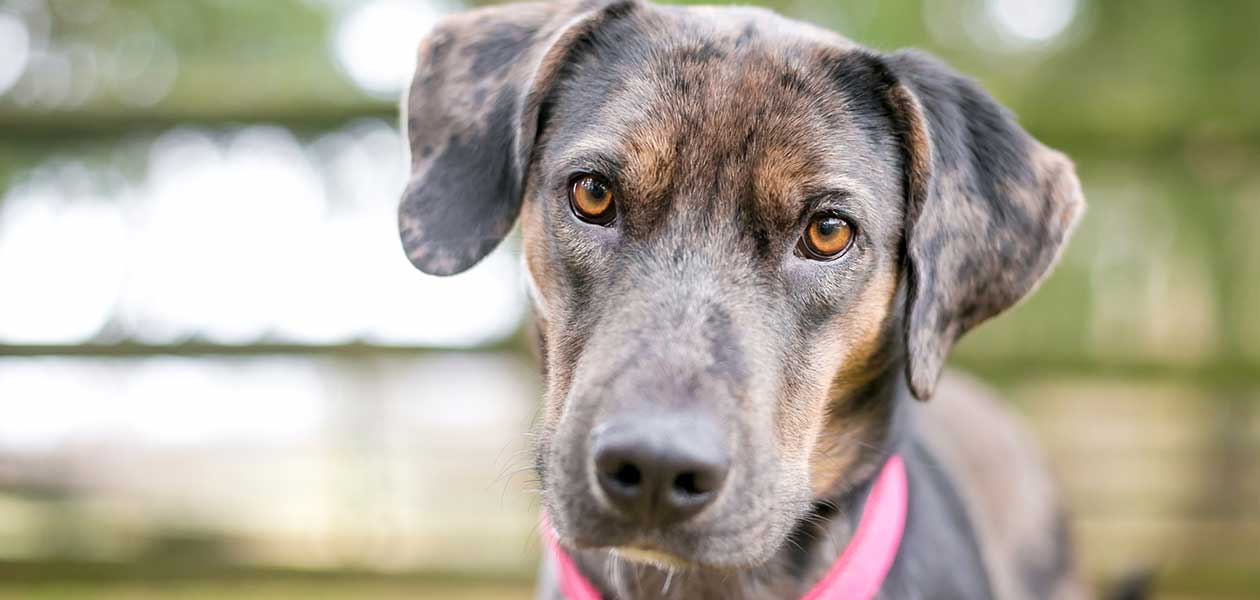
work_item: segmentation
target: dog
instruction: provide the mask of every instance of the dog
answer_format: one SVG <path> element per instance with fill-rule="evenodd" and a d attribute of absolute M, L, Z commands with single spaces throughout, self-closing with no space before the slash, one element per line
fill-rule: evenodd
<path fill-rule="evenodd" d="M 416 268 L 441 277 L 465 271 L 491 252 L 519 222 L 546 394 L 537 429 L 536 464 L 550 549 L 541 568 L 539 598 L 1085 598 L 1060 500 L 1032 439 L 982 385 L 944 370 L 947 355 L 960 336 L 1027 296 L 1051 270 L 1085 206 L 1072 162 L 1032 138 L 978 85 L 924 53 L 870 51 L 834 33 L 759 9 L 656 6 L 639 0 L 585 0 L 497 6 L 444 18 L 423 40 L 403 116 L 411 153 L 411 174 L 398 209 L 402 246 Z M 867 591 L 836 595 L 834 581 L 856 576 Z"/>

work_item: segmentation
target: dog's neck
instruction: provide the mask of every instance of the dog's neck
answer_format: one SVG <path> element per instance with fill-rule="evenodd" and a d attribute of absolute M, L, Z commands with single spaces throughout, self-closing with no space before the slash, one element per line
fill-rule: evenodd
<path fill-rule="evenodd" d="M 867 467 L 854 470 L 863 473 L 861 481 L 850 481 L 834 494 L 816 499 L 813 511 L 798 521 L 792 533 L 771 560 L 760 566 L 730 570 L 704 569 L 669 569 L 624 559 L 611 550 L 588 550 L 575 553 L 573 558 L 582 574 L 598 588 L 607 592 L 607 598 L 665 599 L 718 598 L 728 599 L 789 598 L 800 597 L 819 581 L 848 545 L 858 525 L 862 503 L 882 462 L 902 445 L 909 428 L 909 410 L 913 403 L 900 364 L 888 369 L 862 391 L 865 401 L 883 403 L 891 409 L 887 429 L 879 433 L 871 443 L 880 450 L 869 454 Z"/>

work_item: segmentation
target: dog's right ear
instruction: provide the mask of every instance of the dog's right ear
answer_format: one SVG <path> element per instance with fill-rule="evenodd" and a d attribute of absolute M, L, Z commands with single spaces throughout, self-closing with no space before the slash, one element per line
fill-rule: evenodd
<path fill-rule="evenodd" d="M 467 270 L 491 252 L 510 231 L 520 211 L 530 157 L 539 123 L 539 108 L 573 54 L 603 22 L 628 12 L 633 1 L 586 0 L 498 6 L 453 16 L 441 21 L 421 44 L 415 76 L 404 104 L 406 129 L 411 151 L 411 175 L 399 207 L 399 232 L 408 258 L 419 269 L 432 275 L 451 275 Z"/>

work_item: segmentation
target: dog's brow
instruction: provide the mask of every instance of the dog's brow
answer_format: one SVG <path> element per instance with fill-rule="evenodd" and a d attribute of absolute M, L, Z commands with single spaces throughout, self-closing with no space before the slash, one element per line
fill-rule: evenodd
<path fill-rule="evenodd" d="M 804 203 L 827 201 L 835 203 L 847 203 L 860 202 L 872 192 L 870 185 L 858 178 L 846 175 L 841 168 L 821 168 L 815 174 L 818 178 L 811 178 L 801 183 L 799 199 Z"/>
<path fill-rule="evenodd" d="M 828 204 L 843 204 L 853 201 L 855 195 L 848 188 L 815 187 L 805 186 L 801 190 L 799 197 L 801 203 L 807 206 L 816 206 Z"/>
<path fill-rule="evenodd" d="M 622 161 L 618 159 L 616 153 L 593 146 L 580 146 L 566 150 L 563 154 L 559 156 L 556 163 L 560 174 L 567 175 L 577 172 L 595 172 L 614 179 L 619 172 Z"/>
<path fill-rule="evenodd" d="M 765 191 L 776 196 L 785 196 L 777 199 L 766 198 L 781 206 L 790 209 L 808 210 L 814 207 L 830 206 L 843 208 L 849 206 L 862 205 L 871 190 L 860 181 L 834 172 L 839 170 L 818 172 L 811 169 L 810 173 L 804 175 L 786 188 L 781 185 Z M 757 174 L 765 177 L 764 172 Z"/>

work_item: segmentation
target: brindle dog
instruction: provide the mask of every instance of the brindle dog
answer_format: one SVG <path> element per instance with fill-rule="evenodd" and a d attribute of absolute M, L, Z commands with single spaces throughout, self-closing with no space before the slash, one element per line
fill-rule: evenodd
<path fill-rule="evenodd" d="M 947 353 L 962 334 L 1026 296 L 1050 270 L 1084 206 L 1072 162 L 1033 139 L 985 92 L 941 63 L 920 53 L 869 51 L 838 35 L 761 10 L 664 7 L 637 1 L 588 0 L 494 7 L 447 18 L 424 40 L 405 112 L 413 169 L 398 215 L 403 245 L 415 267 L 438 276 L 464 272 L 490 252 L 520 220 L 547 389 L 536 454 L 545 512 L 582 571 L 609 598 L 792 598 L 811 588 L 847 544 L 874 474 L 893 451 L 905 459 L 911 492 L 906 534 L 882 591 L 885 598 L 1074 598 L 1082 595 L 1055 491 L 1029 438 L 981 387 L 950 376 L 938 387 Z M 556 597 L 551 565 L 543 565 L 542 597 Z"/>

